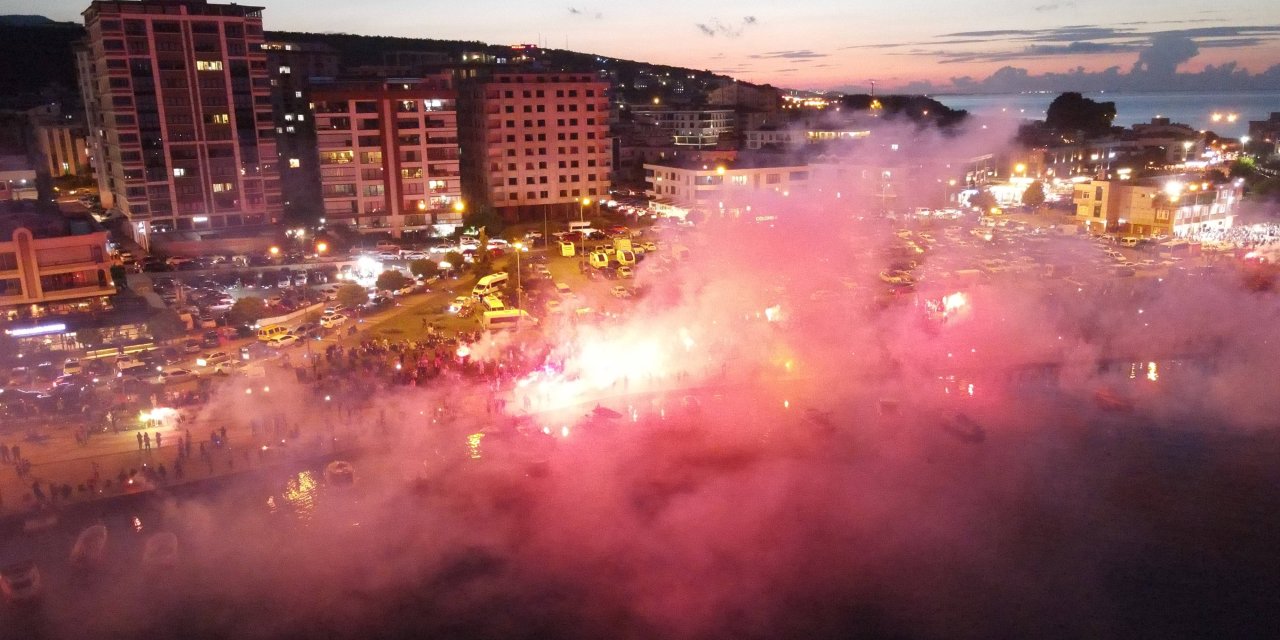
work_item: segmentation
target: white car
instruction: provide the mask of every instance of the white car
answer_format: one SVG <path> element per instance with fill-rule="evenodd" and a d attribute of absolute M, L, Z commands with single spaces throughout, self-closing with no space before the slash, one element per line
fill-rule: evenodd
<path fill-rule="evenodd" d="M 210 366 L 214 366 L 231 360 L 231 356 L 225 352 L 211 352 L 196 360 L 196 364 L 201 367 Z"/>
<path fill-rule="evenodd" d="M 83 371 L 83 365 L 78 359 L 70 358 L 63 364 L 63 375 L 72 375 L 80 373 Z"/>
<path fill-rule="evenodd" d="M 644 243 L 640 245 L 644 250 L 646 252 L 654 252 L 658 251 L 658 246 L 655 242 L 649 241 Z"/>
<path fill-rule="evenodd" d="M 197 379 L 197 374 L 193 371 L 183 368 L 173 368 L 160 371 L 157 377 L 158 381 L 163 384 L 174 384 L 191 381 Z"/>
<path fill-rule="evenodd" d="M 621 278 L 628 279 L 634 277 L 634 272 L 630 266 L 623 265 L 623 266 L 618 267 L 617 272 L 618 277 Z"/>
<path fill-rule="evenodd" d="M 271 339 L 267 342 L 267 346 L 274 349 L 282 349 L 298 342 L 298 337 L 291 334 L 284 334 Z"/>
<path fill-rule="evenodd" d="M 320 319 L 319 322 L 322 327 L 331 329 L 342 326 L 346 323 L 347 319 L 345 315 L 338 313 L 331 313 L 323 315 Z"/>
<path fill-rule="evenodd" d="M 615 298 L 624 299 L 630 299 L 633 295 L 632 291 L 627 287 L 621 285 L 617 285 L 611 288 L 611 293 Z"/>

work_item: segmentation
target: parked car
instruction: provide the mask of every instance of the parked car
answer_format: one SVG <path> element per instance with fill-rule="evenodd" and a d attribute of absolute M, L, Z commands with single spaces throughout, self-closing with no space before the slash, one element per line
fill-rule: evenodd
<path fill-rule="evenodd" d="M 68 358 L 64 364 L 62 370 L 64 375 L 73 375 L 81 373 L 84 369 L 84 367 L 80 360 L 73 358 Z"/>
<path fill-rule="evenodd" d="M 217 331 L 207 331 L 202 335 L 201 345 L 206 348 L 214 348 L 220 346 L 220 337 Z"/>
<path fill-rule="evenodd" d="M 297 336 L 290 334 L 284 334 L 271 339 L 267 342 L 267 346 L 274 349 L 281 349 L 296 344 L 299 340 Z"/>
<path fill-rule="evenodd" d="M 196 379 L 197 375 L 195 372 L 184 368 L 171 368 L 173 369 L 162 370 L 158 376 L 158 381 L 163 384 L 176 384 L 190 381 Z"/>
<path fill-rule="evenodd" d="M 219 351 L 205 354 L 202 358 L 198 358 L 196 362 L 198 366 L 213 366 L 231 360 L 231 356 L 226 352 Z"/>
<path fill-rule="evenodd" d="M 339 313 L 330 313 L 322 316 L 319 322 L 322 327 L 330 329 L 339 327 L 345 324 L 347 320 L 346 316 Z"/>

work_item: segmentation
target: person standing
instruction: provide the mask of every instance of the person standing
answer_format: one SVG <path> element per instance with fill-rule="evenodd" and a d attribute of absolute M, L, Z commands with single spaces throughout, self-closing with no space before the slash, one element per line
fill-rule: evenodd
<path fill-rule="evenodd" d="M 143 450 L 143 440 L 142 433 L 140 432 L 136 434 L 138 445 L 138 447 L 139 451 Z"/>
<path fill-rule="evenodd" d="M 151 441 L 150 434 L 143 432 L 143 442 L 145 446 L 145 449 L 149 451 L 151 448 Z"/>
<path fill-rule="evenodd" d="M 162 446 L 161 443 L 162 435 L 160 432 L 156 432 L 155 436 L 155 440 L 157 449 L 158 449 Z"/>

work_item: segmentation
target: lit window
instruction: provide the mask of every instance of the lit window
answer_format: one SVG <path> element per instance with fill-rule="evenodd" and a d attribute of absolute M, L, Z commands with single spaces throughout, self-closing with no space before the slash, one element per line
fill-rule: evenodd
<path fill-rule="evenodd" d="M 229 114 L 212 114 L 212 124 L 229 124 Z"/>
<path fill-rule="evenodd" d="M 304 115 L 306 114 L 298 114 L 297 116 L 297 120 L 300 121 L 304 121 L 306 116 Z"/>
<path fill-rule="evenodd" d="M 291 125 L 285 128 L 287 133 L 294 133 L 295 131 L 295 127 Z"/>
<path fill-rule="evenodd" d="M 300 168 L 300 160 L 297 158 L 290 158 L 288 162 L 290 168 Z"/>
<path fill-rule="evenodd" d="M 301 91 L 295 91 L 295 98 L 302 98 L 303 96 L 303 92 Z"/>
<path fill-rule="evenodd" d="M 198 71 L 221 71 L 223 68 L 221 61 L 196 61 L 196 67 Z"/>
<path fill-rule="evenodd" d="M 293 114 L 285 114 L 284 119 L 287 121 L 291 122 L 295 119 Z"/>
<path fill-rule="evenodd" d="M 290 74 L 292 69 L 288 66 L 280 66 L 279 69 L 279 73 L 283 75 L 284 74 Z"/>
<path fill-rule="evenodd" d="M 183 177 L 186 173 L 185 168 L 174 168 L 173 173 L 174 177 Z"/>

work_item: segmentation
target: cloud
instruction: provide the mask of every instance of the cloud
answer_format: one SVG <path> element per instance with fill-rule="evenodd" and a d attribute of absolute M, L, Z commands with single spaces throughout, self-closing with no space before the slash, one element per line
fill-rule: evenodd
<path fill-rule="evenodd" d="M 1142 50 L 1132 68 L 1132 73 L 1146 73 L 1155 75 L 1170 76 L 1176 73 L 1178 65 L 1186 62 L 1198 55 L 1199 49 L 1195 41 L 1189 37 L 1177 34 L 1162 34 L 1152 38 L 1150 46 Z"/>
<path fill-rule="evenodd" d="M 695 27 L 704 35 L 711 37 L 721 36 L 729 38 L 735 38 L 741 36 L 747 28 L 757 25 L 759 20 L 754 16 L 747 16 L 736 22 L 726 23 L 717 18 L 713 18 L 707 22 L 703 23 L 696 23 Z"/>
<path fill-rule="evenodd" d="M 814 52 L 805 48 L 804 50 L 788 50 L 768 52 L 767 53 L 750 55 L 749 57 L 755 59 L 794 59 L 798 60 L 813 59 L 827 57 L 829 54 Z"/>
<path fill-rule="evenodd" d="M 602 19 L 603 15 L 601 12 L 593 11 L 583 8 L 578 8 L 571 6 L 567 9 L 571 15 L 583 17 L 587 17 L 598 20 Z"/>

